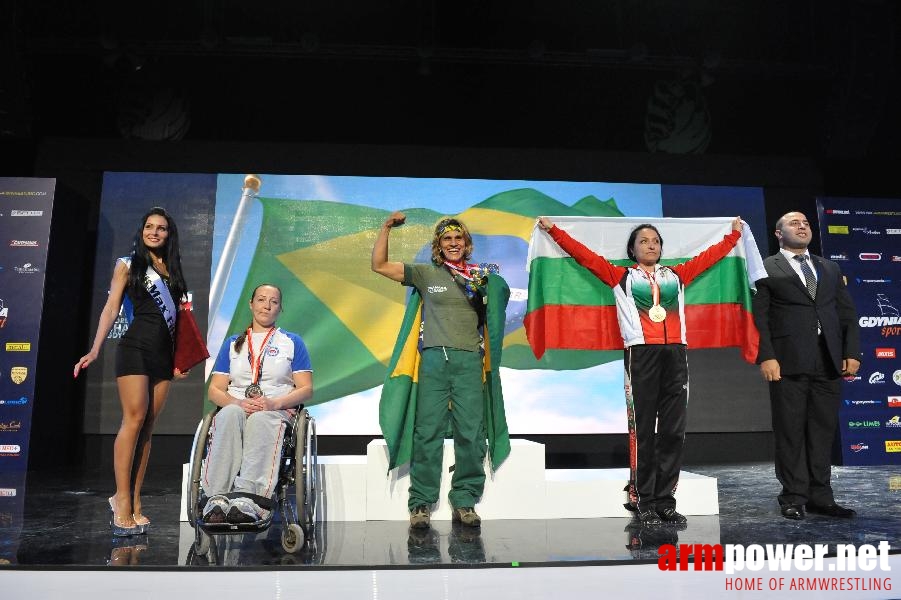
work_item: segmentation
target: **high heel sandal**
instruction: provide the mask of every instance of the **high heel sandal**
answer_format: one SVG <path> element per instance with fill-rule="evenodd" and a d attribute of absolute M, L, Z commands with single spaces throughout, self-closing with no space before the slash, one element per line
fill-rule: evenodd
<path fill-rule="evenodd" d="M 149 530 L 151 522 L 147 517 L 142 514 L 132 514 L 133 519 L 136 525 L 140 530 L 140 534 L 146 533 L 147 530 Z"/>
<path fill-rule="evenodd" d="M 142 532 L 140 527 L 136 524 L 130 527 L 124 525 L 124 519 L 116 516 L 115 510 L 114 497 L 110 497 L 108 500 L 111 514 L 110 519 L 110 525 L 113 535 L 119 537 L 125 537 L 138 535 Z"/>

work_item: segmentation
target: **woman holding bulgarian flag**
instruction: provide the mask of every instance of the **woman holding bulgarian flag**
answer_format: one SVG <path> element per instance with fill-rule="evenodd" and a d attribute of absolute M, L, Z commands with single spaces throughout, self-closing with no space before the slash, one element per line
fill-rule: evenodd
<path fill-rule="evenodd" d="M 635 264 L 629 267 L 615 265 L 577 241 L 546 217 L 539 217 L 537 225 L 580 265 L 586 268 L 613 290 L 619 327 L 624 347 L 625 387 L 630 445 L 630 476 L 628 509 L 635 512 L 638 523 L 644 526 L 656 526 L 664 522 L 677 525 L 686 524 L 686 518 L 676 510 L 675 492 L 681 467 L 688 398 L 688 371 L 684 325 L 684 287 L 734 249 L 741 235 L 743 221 L 737 216 L 732 223 L 732 232 L 696 256 L 683 263 L 670 266 L 660 266 L 663 244 L 662 236 L 652 224 L 641 224 L 633 229 L 627 243 L 627 255 Z"/>
<path fill-rule="evenodd" d="M 464 224 L 456 218 L 444 218 L 437 223 L 431 243 L 432 259 L 430 263 L 405 263 L 388 261 L 388 240 L 391 229 L 405 223 L 405 214 L 394 211 L 381 226 L 372 251 L 371 269 L 384 277 L 414 288 L 380 399 L 380 423 L 389 451 L 389 469 L 410 461 L 410 484 L 408 506 L 412 529 L 428 529 L 433 505 L 438 502 L 443 458 L 443 441 L 449 426 L 453 430 L 455 465 L 449 495 L 453 522 L 468 527 L 480 527 L 481 519 L 474 508 L 483 494 L 486 476 L 484 466 L 486 451 L 491 453 L 491 464 L 496 469 L 510 451 L 498 369 L 509 289 L 494 265 L 468 263 L 473 251 L 472 237 Z"/>

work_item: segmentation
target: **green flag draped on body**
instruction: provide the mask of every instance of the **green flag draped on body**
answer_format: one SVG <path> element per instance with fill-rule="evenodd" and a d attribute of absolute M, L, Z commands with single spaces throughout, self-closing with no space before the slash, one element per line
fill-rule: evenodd
<path fill-rule="evenodd" d="M 413 290 L 404 315 L 381 395 L 379 410 L 380 426 L 389 451 L 389 470 L 409 462 L 412 455 L 413 428 L 415 419 L 420 353 L 418 345 L 421 319 L 421 299 L 417 291 Z M 491 468 L 496 470 L 510 453 L 509 433 L 506 421 L 501 383 L 499 374 L 504 332 L 505 311 L 510 291 L 504 279 L 496 274 L 488 275 L 486 321 L 484 334 L 483 387 L 485 406 L 485 424 Z"/>

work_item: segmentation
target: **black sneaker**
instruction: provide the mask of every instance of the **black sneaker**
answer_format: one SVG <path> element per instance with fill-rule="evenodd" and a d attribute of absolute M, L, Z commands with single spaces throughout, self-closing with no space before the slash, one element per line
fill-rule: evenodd
<path fill-rule="evenodd" d="M 661 520 L 656 511 L 652 509 L 648 509 L 646 510 L 638 510 L 635 516 L 636 521 L 643 527 L 649 527 L 658 526 L 662 524 Z"/>
<path fill-rule="evenodd" d="M 675 510 L 675 508 L 667 508 L 656 512 L 663 522 L 670 524 L 681 525 L 687 524 L 687 518 Z"/>
<path fill-rule="evenodd" d="M 226 515 L 229 505 L 229 500 L 222 495 L 217 495 L 210 498 L 204 507 L 202 517 L 203 522 L 207 524 L 221 524 L 226 522 Z"/>

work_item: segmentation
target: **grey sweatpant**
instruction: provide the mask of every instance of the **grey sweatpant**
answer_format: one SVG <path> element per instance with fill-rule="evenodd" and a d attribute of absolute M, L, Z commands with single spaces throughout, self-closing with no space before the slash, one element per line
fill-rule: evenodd
<path fill-rule="evenodd" d="M 292 418 L 291 412 L 286 410 L 274 411 L 260 411 L 247 416 L 239 405 L 233 404 L 222 408 L 215 417 L 211 426 L 212 438 L 203 470 L 201 483 L 207 497 L 232 492 L 244 492 L 272 498 L 279 471 L 282 444 L 287 424 Z"/>

